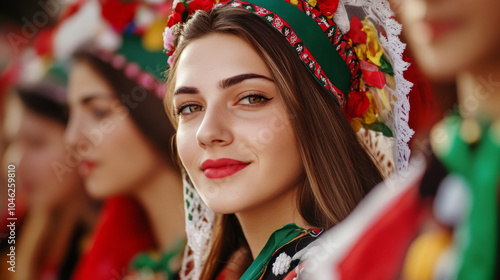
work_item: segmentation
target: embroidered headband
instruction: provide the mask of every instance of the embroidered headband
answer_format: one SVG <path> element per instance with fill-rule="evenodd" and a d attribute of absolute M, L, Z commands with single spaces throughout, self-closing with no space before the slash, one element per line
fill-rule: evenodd
<path fill-rule="evenodd" d="M 229 1 L 226 6 L 243 8 L 250 11 L 259 16 L 271 25 L 284 36 L 313 75 L 337 100 L 341 107 L 345 107 L 345 100 L 351 89 L 359 85 L 359 66 L 348 40 L 342 34 L 333 21 L 312 6 L 305 2 L 299 1 L 296 7 L 284 1 L 274 1 L 259 0 L 251 2 L 239 1 Z M 169 26 L 164 32 L 165 48 L 169 56 L 175 49 L 173 41 L 179 33 L 181 21 L 178 19 L 187 18 L 192 10 L 189 5 L 197 1 L 187 2 L 179 1 L 175 7 L 175 11 L 169 20 Z M 180 17 L 174 13 L 181 13 Z M 354 78 L 352 86 L 351 78 Z"/>

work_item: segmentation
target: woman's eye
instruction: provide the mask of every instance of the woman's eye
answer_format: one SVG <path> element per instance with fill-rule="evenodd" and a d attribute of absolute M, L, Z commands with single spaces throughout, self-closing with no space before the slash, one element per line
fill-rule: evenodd
<path fill-rule="evenodd" d="M 33 139 L 29 139 L 26 144 L 28 144 L 26 145 L 32 149 L 36 150 L 40 149 L 45 146 L 46 142 L 44 139 L 34 138 Z"/>
<path fill-rule="evenodd" d="M 92 110 L 92 114 L 93 114 L 95 118 L 100 119 L 101 119 L 105 117 L 109 114 L 109 110 L 95 109 Z"/>
<path fill-rule="evenodd" d="M 195 112 L 202 111 L 204 110 L 202 106 L 193 104 L 186 104 L 188 105 L 181 106 L 177 111 L 177 115 L 183 115 L 190 114 Z"/>
<path fill-rule="evenodd" d="M 241 99 L 240 100 L 241 103 L 245 105 L 253 105 L 262 103 L 274 99 L 272 98 L 267 98 L 261 95 L 251 95 L 244 97 Z"/>

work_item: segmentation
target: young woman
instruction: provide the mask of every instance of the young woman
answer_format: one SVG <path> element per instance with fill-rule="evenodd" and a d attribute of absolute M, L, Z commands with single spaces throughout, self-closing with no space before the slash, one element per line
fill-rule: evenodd
<path fill-rule="evenodd" d="M 65 90 L 46 82 L 27 87 L 19 88 L 16 97 L 9 100 L 11 119 L 17 113 L 19 126 L 8 147 L 13 153 L 7 153 L 6 161 L 16 165 L 17 202 L 26 201 L 27 209 L 18 238 L 12 245 L 16 247 L 16 261 L 17 267 L 16 273 L 5 273 L 5 279 L 69 279 L 79 259 L 87 245 L 87 241 L 97 219 L 99 209 L 98 204 L 87 195 L 84 188 L 82 178 L 75 172 L 59 176 L 54 167 L 54 162 L 62 162 L 68 155 L 64 142 L 64 132 L 68 118 L 65 100 Z M 15 158 L 16 153 L 20 158 Z"/>
<path fill-rule="evenodd" d="M 188 223 L 194 223 L 189 242 L 194 267 L 186 277 L 196 279 L 293 279 L 302 268 L 308 253 L 303 250 L 325 229 L 331 228 L 345 218 L 372 187 L 383 179 L 379 170 L 352 130 L 357 124 L 367 127 L 369 100 L 365 111 L 356 97 L 364 98 L 368 87 L 360 86 L 361 70 L 373 65 L 371 72 L 380 77 L 379 89 L 384 89 L 386 77 L 361 49 L 358 55 L 347 39 L 329 18 L 321 13 L 321 5 L 314 7 L 304 1 L 293 4 L 282 1 L 267 3 L 263 1 L 230 1 L 226 6 L 211 9 L 207 4 L 184 24 L 176 23 L 194 10 L 190 4 L 180 1 L 164 34 L 167 53 L 172 54 L 165 105 L 170 117 L 177 130 L 176 141 L 179 158 L 196 190 L 191 192 L 188 182 L 188 200 L 196 205 L 194 210 L 188 205 Z M 213 229 L 208 227 L 210 216 L 195 223 L 200 210 L 196 200 L 198 194 L 211 211 L 218 213 Z M 204 248 L 203 236 L 208 237 L 210 248 Z M 373 85 L 374 81 L 363 77 L 363 83 Z M 324 7 L 325 12 L 336 12 Z"/>
<path fill-rule="evenodd" d="M 500 186 L 500 116 L 498 108 L 500 104 L 500 91 L 498 82 L 500 78 L 500 35 L 495 28 L 500 22 L 496 12 L 500 9 L 499 1 L 486 0 L 473 2 L 454 0 L 445 1 L 401 1 L 401 19 L 407 27 L 405 35 L 411 45 L 415 58 L 429 78 L 440 82 L 456 80 L 458 103 L 457 110 L 444 118 L 431 132 L 430 140 L 433 155 L 430 166 L 441 166 L 441 172 L 433 174 L 433 180 L 428 180 L 420 187 L 435 196 L 433 216 L 436 220 L 433 231 L 425 230 L 412 244 L 405 261 L 405 275 L 415 278 L 425 272 L 449 278 L 454 277 L 458 279 L 497 279 L 499 275 L 498 267 L 499 245 L 498 235 L 499 229 L 498 190 Z M 420 262 L 420 252 L 427 252 L 436 249 L 431 262 Z M 410 13 L 415 7 L 419 9 L 419 13 Z"/>
<path fill-rule="evenodd" d="M 160 100 L 156 95 L 142 87 L 96 55 L 86 52 L 76 54 L 76 62 L 71 71 L 69 85 L 70 120 L 66 136 L 68 142 L 81 158 L 81 162 L 78 168 L 79 173 L 84 177 L 87 190 L 93 197 L 102 199 L 118 195 L 128 196 L 137 200 L 145 211 L 158 247 L 167 254 L 173 250 L 181 253 L 184 230 L 182 207 L 182 191 L 180 175 L 170 158 L 169 151 L 169 144 L 172 131 L 162 108 Z M 159 130 L 151 124 L 162 125 L 163 130 Z M 171 261 L 175 263 L 175 258 Z"/>
<path fill-rule="evenodd" d="M 74 62 L 70 72 L 68 94 L 70 116 L 66 139 L 76 161 L 75 168 L 84 178 L 86 189 L 93 197 L 106 200 L 105 210 L 93 241 L 93 246 L 79 267 L 74 279 L 102 279 L 155 277 L 159 279 L 175 279 L 180 267 L 185 240 L 181 175 L 170 154 L 172 136 L 174 131 L 164 111 L 161 98 L 157 94 L 162 86 L 156 65 L 166 60 L 162 51 L 161 37 L 151 37 L 156 27 L 163 28 L 165 17 L 157 12 L 163 9 L 161 3 L 107 0 L 75 3 L 58 27 L 54 43 L 54 56 L 72 56 Z M 142 251 L 146 254 L 136 254 Z"/>

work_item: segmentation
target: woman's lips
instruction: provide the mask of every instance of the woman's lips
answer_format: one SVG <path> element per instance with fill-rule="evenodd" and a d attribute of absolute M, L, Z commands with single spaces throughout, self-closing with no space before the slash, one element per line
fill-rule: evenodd
<path fill-rule="evenodd" d="M 97 163 L 86 160 L 82 160 L 79 166 L 78 172 L 79 170 L 80 175 L 85 176 L 89 175 L 91 171 L 95 168 L 96 164 Z"/>
<path fill-rule="evenodd" d="M 219 159 L 213 160 L 210 159 L 203 162 L 201 168 L 204 174 L 207 178 L 214 179 L 222 178 L 230 176 L 238 172 L 250 164 L 249 163 L 227 158 L 223 158 Z"/>
<path fill-rule="evenodd" d="M 456 20 L 426 20 L 422 22 L 422 24 L 427 34 L 428 40 L 432 41 L 436 40 L 457 29 L 461 26 L 461 22 Z"/>

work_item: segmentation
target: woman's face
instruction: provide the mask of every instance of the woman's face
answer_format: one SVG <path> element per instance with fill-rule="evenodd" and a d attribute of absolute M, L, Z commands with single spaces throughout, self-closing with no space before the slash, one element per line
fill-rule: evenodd
<path fill-rule="evenodd" d="M 497 28 L 500 24 L 500 0 L 479 0 L 475 1 L 465 0 L 392 0 L 392 7 L 398 14 L 403 24 L 403 31 L 420 66 L 432 80 L 450 80 L 459 72 L 465 70 L 477 70 L 491 63 L 500 64 L 500 33 Z"/>
<path fill-rule="evenodd" d="M 93 197 L 102 198 L 114 195 L 132 193 L 142 186 L 146 185 L 156 172 L 165 165 L 159 156 L 133 122 L 126 107 L 116 98 L 114 93 L 105 80 L 85 62 L 78 62 L 71 71 L 69 80 L 68 97 L 70 108 L 70 118 L 66 134 L 66 139 L 69 144 L 73 156 L 69 161 L 78 163 L 74 165 L 84 178 L 87 190 Z"/>
<path fill-rule="evenodd" d="M 285 193 L 293 190 L 304 170 L 292 126 L 287 114 L 283 100 L 269 70 L 264 62 L 248 43 L 233 35 L 212 34 L 193 41 L 187 46 L 179 58 L 173 99 L 174 109 L 178 116 L 177 145 L 180 159 L 205 203 L 216 213 L 237 213 L 253 209 L 261 205 L 271 203 Z"/>
<path fill-rule="evenodd" d="M 27 197 L 27 201 L 31 206 L 52 209 L 56 207 L 61 206 L 65 203 L 72 203 L 76 199 L 80 199 L 84 193 L 81 178 L 76 172 L 68 173 L 62 176 L 58 164 L 64 162 L 65 158 L 68 154 L 64 144 L 64 134 L 65 128 L 63 124 L 59 122 L 40 115 L 22 107 L 20 126 L 11 144 L 20 154 L 20 159 L 17 166 L 17 171 L 19 175 L 19 186 Z"/>

